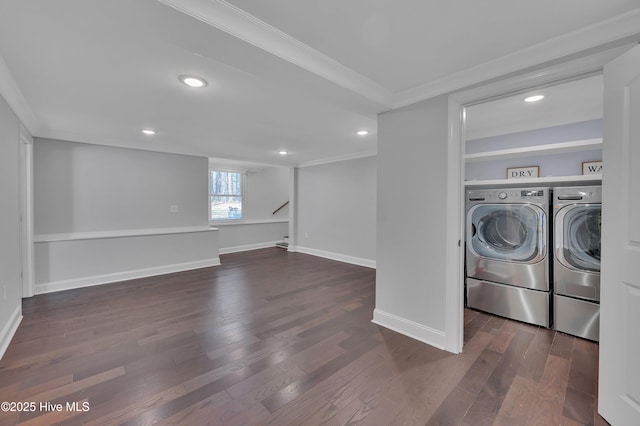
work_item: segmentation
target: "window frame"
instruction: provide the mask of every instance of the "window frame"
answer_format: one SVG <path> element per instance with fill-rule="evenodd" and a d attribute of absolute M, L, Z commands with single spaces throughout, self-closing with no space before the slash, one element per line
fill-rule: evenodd
<path fill-rule="evenodd" d="M 214 168 L 210 167 L 208 171 L 208 199 L 207 203 L 208 207 L 208 222 L 211 224 L 215 224 L 236 223 L 245 221 L 245 214 L 244 210 L 245 204 L 246 182 L 246 174 L 244 171 L 238 170 L 219 168 Z M 241 214 L 239 218 L 224 218 L 216 219 L 212 218 L 211 197 L 219 194 L 214 194 L 211 192 L 212 188 L 212 172 L 227 173 L 236 173 L 240 175 L 240 195 L 239 195 L 241 207 Z"/>

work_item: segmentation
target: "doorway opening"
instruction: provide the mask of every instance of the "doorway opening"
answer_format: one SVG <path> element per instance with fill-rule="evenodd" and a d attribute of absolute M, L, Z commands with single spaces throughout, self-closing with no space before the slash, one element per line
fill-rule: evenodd
<path fill-rule="evenodd" d="M 447 349 L 455 353 L 461 352 L 463 348 L 464 327 L 465 285 L 466 272 L 465 267 L 465 225 L 466 221 L 465 200 L 466 183 L 470 181 L 466 174 L 467 155 L 484 156 L 480 151 L 467 153 L 467 140 L 475 140 L 466 136 L 467 114 L 472 115 L 474 107 L 509 98 L 519 98 L 538 90 L 544 90 L 585 79 L 599 77 L 605 64 L 623 52 L 628 47 L 623 47 L 597 53 L 593 55 L 555 65 L 548 68 L 497 81 L 486 85 L 454 94 L 449 97 L 449 138 L 447 188 L 450 195 L 447 200 L 447 208 L 449 220 L 447 227 L 447 251 L 450 255 L 447 266 L 447 292 L 446 296 L 447 310 Z M 489 181 L 506 181 L 506 167 L 504 163 L 499 167 L 492 168 L 491 173 L 503 174 L 502 179 L 485 179 Z M 503 159 L 495 160 L 507 160 L 512 156 L 523 156 L 523 150 L 519 152 L 506 152 Z M 571 144 L 556 151 L 567 150 L 585 150 L 585 146 L 572 146 Z M 539 179 L 553 179 L 553 177 L 538 173 Z M 565 177 L 572 173 L 574 177 L 576 172 L 566 171 Z M 482 139 L 480 131 L 474 139 Z M 576 118 L 575 123 L 581 121 Z M 537 165 L 532 163 L 526 166 Z M 547 172 L 553 174 L 558 172 Z M 591 124 L 597 126 L 595 122 Z"/>
<path fill-rule="evenodd" d="M 554 242 L 558 239 L 554 227 L 554 189 L 570 186 L 580 191 L 587 187 L 600 195 L 601 169 L 594 165 L 602 163 L 602 128 L 603 76 L 598 74 L 537 87 L 469 106 L 464 108 L 465 160 L 465 277 L 464 306 L 482 312 L 597 340 L 599 305 L 595 292 L 599 287 L 599 271 L 585 271 L 581 274 L 593 279 L 594 296 L 562 292 L 557 281 L 575 277 L 560 276 L 555 281 L 553 272 L 561 268 L 555 262 Z M 467 318 L 464 324 L 486 320 L 486 316 L 473 314 L 473 320 Z M 566 302 L 574 303 L 575 299 L 581 299 L 569 317 Z M 469 339 L 478 324 L 470 324 L 465 336 Z M 591 243 L 599 254 L 600 234 Z M 563 327 L 568 320 L 585 324 Z M 561 301 L 564 307 L 563 312 L 553 312 Z"/>

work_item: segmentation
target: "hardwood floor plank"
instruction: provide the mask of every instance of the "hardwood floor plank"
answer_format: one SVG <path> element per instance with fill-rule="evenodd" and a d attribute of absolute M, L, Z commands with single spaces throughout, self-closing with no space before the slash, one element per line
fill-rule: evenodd
<path fill-rule="evenodd" d="M 222 420 L 220 416 L 221 411 L 233 401 L 226 392 L 222 391 L 200 401 L 177 412 L 171 416 L 159 422 L 160 425 L 171 426 L 191 425 L 214 424 L 221 424 Z"/>
<path fill-rule="evenodd" d="M 491 425 L 495 419 L 523 360 L 527 349 L 532 341 L 535 335 L 530 332 L 519 329 L 516 333 L 511 343 L 489 377 L 472 406 L 468 410 L 464 418 L 464 424 L 475 425 Z"/>
<path fill-rule="evenodd" d="M 465 324 L 464 331 L 464 341 L 465 343 L 471 339 L 476 333 L 484 327 L 491 317 L 491 315 L 478 311 L 476 315 L 469 322 Z"/>
<path fill-rule="evenodd" d="M 526 425 L 561 424 L 561 421 L 570 364 L 568 359 L 554 355 L 549 355 L 542 378 L 540 382 L 541 386 L 537 387 L 535 400 Z"/>
<path fill-rule="evenodd" d="M 436 412 L 431 416 L 426 424 L 428 426 L 433 426 L 440 425 L 444 426 L 461 424 L 466 413 L 476 399 L 477 395 L 466 390 L 459 386 L 457 386 L 447 397 L 445 401 L 441 404 Z"/>
<path fill-rule="evenodd" d="M 493 373 L 501 358 L 501 354 L 495 352 L 489 349 L 485 349 L 479 356 L 463 378 L 458 386 L 473 395 L 478 395 L 486 383 L 488 379 Z"/>
<path fill-rule="evenodd" d="M 536 397 L 537 385 L 534 381 L 520 376 L 516 376 L 507 393 L 493 424 L 499 426 L 525 425 L 530 417 L 534 402 Z"/>
<path fill-rule="evenodd" d="M 490 344 L 489 349 L 497 353 L 503 354 L 509 346 L 512 340 L 515 335 L 515 331 L 500 330 Z"/>
<path fill-rule="evenodd" d="M 336 372 L 329 377 L 319 382 L 315 387 L 276 411 L 268 423 L 273 425 L 290 424 L 303 424 L 318 411 L 327 411 L 332 412 L 338 410 L 326 399 L 325 395 L 333 394 L 363 372 L 371 368 L 376 368 L 385 358 L 376 351 L 369 351 L 345 367 Z"/>
<path fill-rule="evenodd" d="M 568 386 L 571 388 L 589 395 L 594 396 L 596 395 L 597 371 L 593 367 L 598 364 L 598 354 L 591 352 L 586 352 L 574 349 L 571 360 L 571 365 L 569 375 Z"/>
<path fill-rule="evenodd" d="M 335 358 L 291 384 L 266 398 L 262 401 L 263 405 L 272 413 L 296 398 L 301 393 L 303 393 L 315 386 L 318 381 L 321 381 L 330 376 L 364 354 L 375 346 L 378 342 L 372 340 L 370 341 L 364 341 L 351 350 L 342 354 Z"/>
<path fill-rule="evenodd" d="M 594 418 L 593 413 L 595 410 L 595 399 L 593 394 L 589 394 L 569 387 L 566 390 L 564 404 L 562 414 L 566 417 L 579 422 L 582 424 L 593 424 Z"/>
<path fill-rule="evenodd" d="M 548 356 L 551 351 L 552 344 L 554 340 L 554 332 L 550 330 L 539 328 L 534 339 L 534 340 L 525 354 L 525 358 L 518 371 L 518 375 L 525 378 L 529 378 L 537 382 L 541 380 Z"/>
<path fill-rule="evenodd" d="M 567 359 L 570 359 L 572 354 L 574 338 L 573 337 L 563 333 L 555 333 L 554 336 L 553 342 L 551 347 L 550 354 L 556 356 Z"/>

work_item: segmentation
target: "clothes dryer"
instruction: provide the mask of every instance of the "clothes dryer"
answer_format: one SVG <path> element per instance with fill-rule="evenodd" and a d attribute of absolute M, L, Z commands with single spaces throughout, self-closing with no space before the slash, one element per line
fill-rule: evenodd
<path fill-rule="evenodd" d="M 601 231 L 601 186 L 585 186 L 583 187 L 559 187 L 553 189 L 554 233 L 554 259 L 553 263 L 554 289 L 554 329 L 577 336 L 597 341 L 599 340 L 600 261 Z"/>
<path fill-rule="evenodd" d="M 469 189 L 466 194 L 466 291 L 468 306 L 513 319 L 550 327 L 550 296 L 548 242 L 549 232 L 547 220 L 549 207 L 549 188 L 544 188 Z"/>

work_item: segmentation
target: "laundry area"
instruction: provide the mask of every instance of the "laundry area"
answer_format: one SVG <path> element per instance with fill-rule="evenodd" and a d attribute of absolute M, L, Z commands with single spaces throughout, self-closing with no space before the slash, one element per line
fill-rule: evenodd
<path fill-rule="evenodd" d="M 465 306 L 497 315 L 549 328 L 594 341 L 599 341 L 600 263 L 602 184 L 602 119 L 603 83 L 601 74 L 510 95 L 465 108 Z"/>

